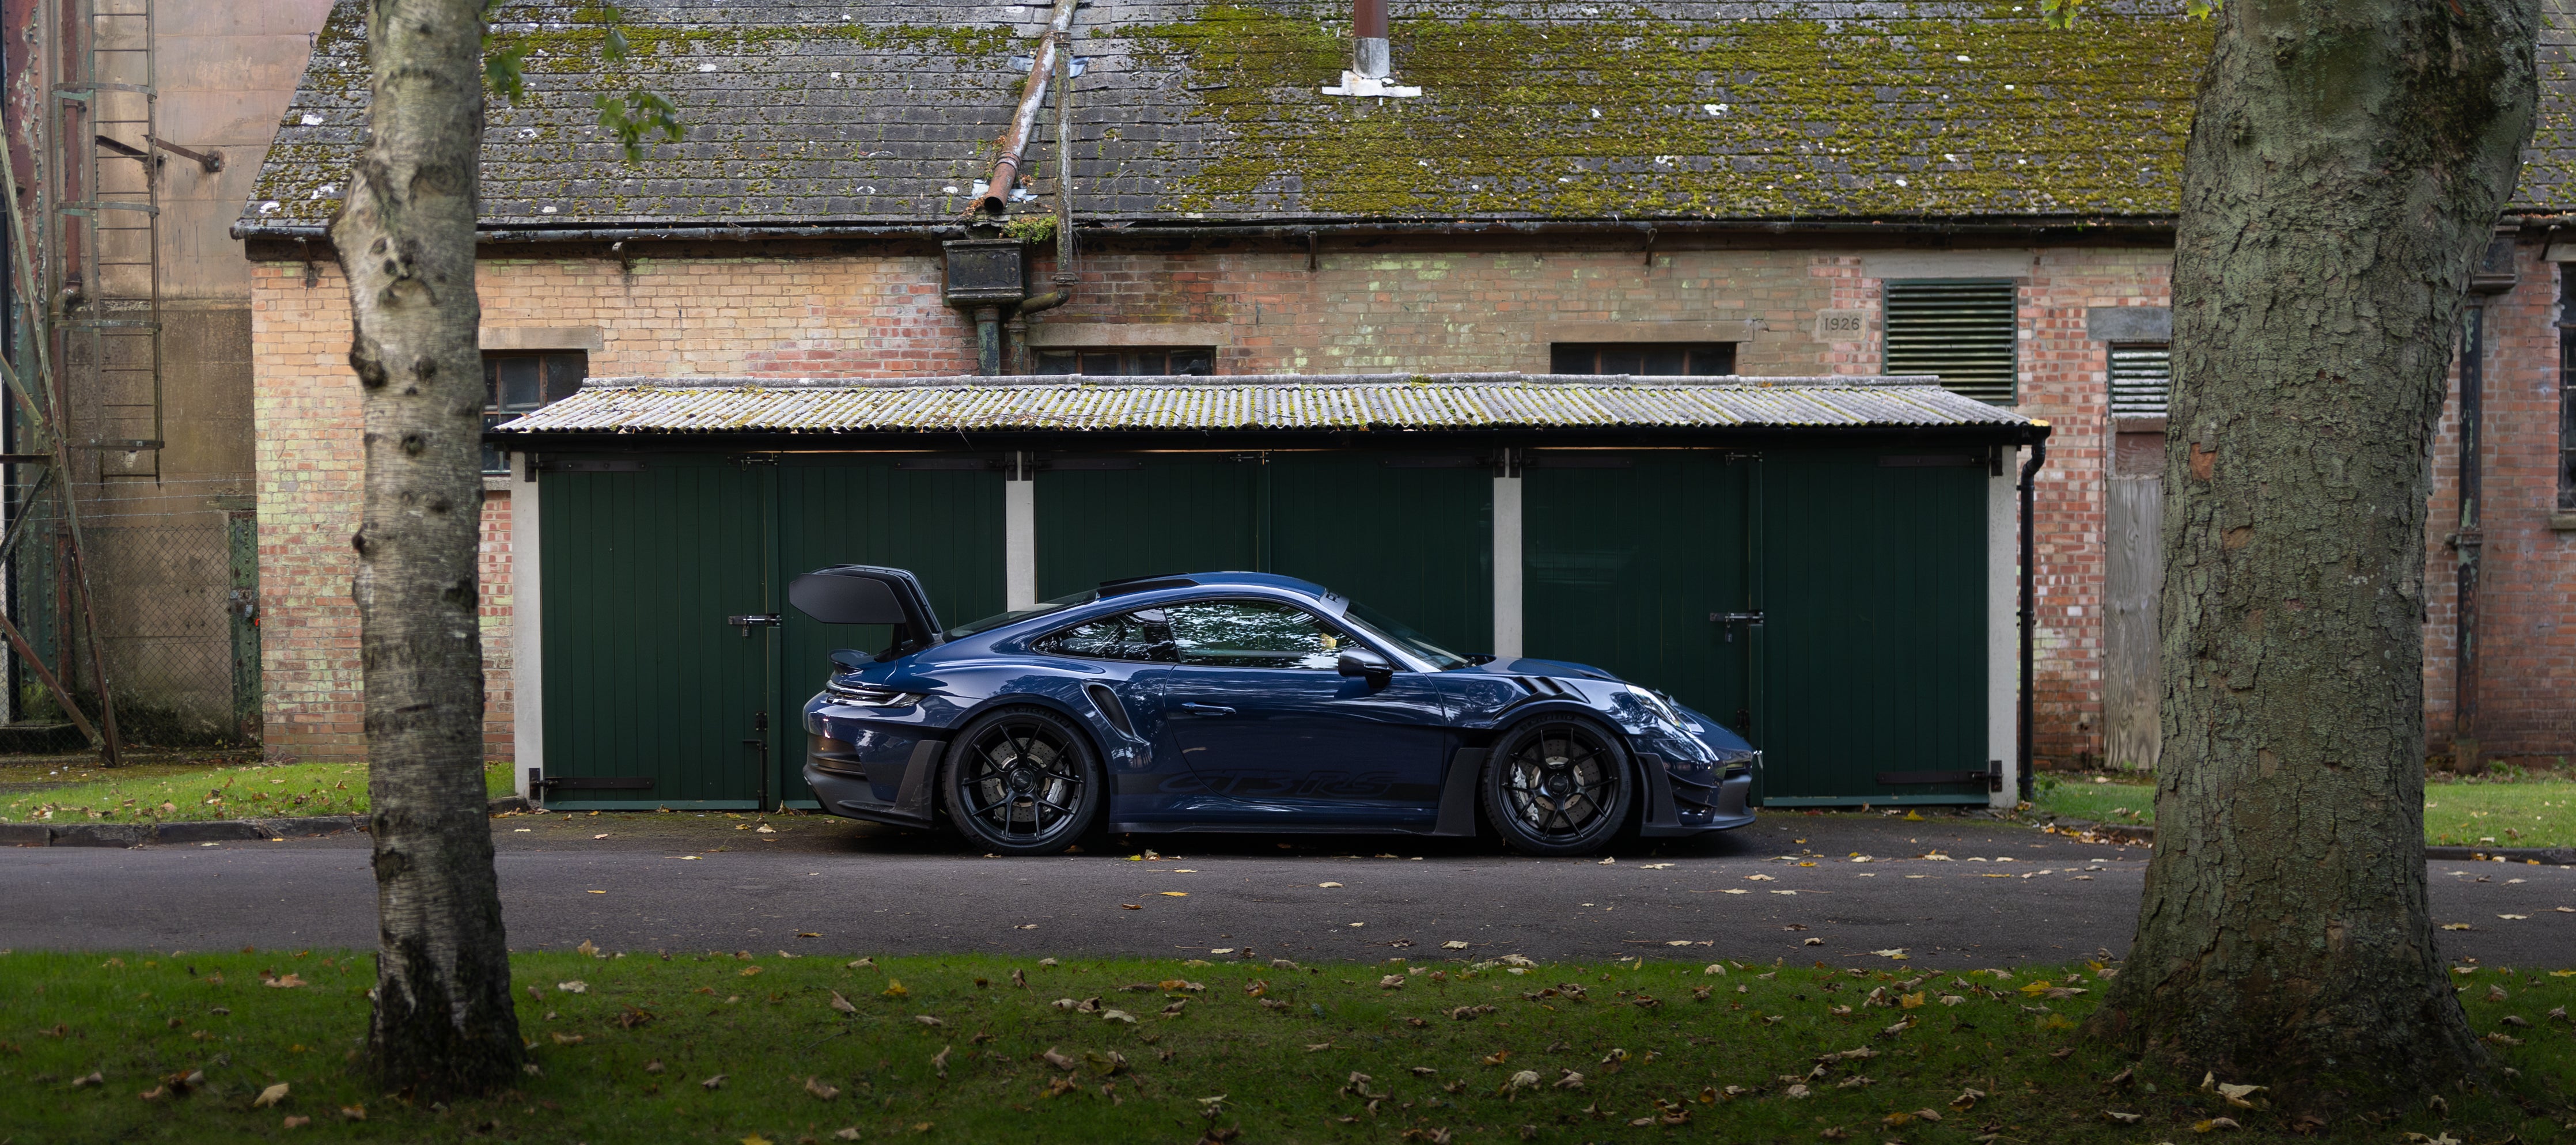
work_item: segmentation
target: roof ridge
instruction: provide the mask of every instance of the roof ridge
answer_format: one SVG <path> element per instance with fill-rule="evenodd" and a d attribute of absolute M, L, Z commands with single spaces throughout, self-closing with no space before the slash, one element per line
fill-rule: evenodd
<path fill-rule="evenodd" d="M 1410 374 L 1318 375 L 1284 374 L 1222 375 L 957 375 L 880 378 L 832 377 L 670 376 L 597 376 L 584 381 L 585 390 L 858 390 L 908 388 L 959 389 L 1155 389 L 1340 388 L 1419 386 L 1469 387 L 1548 386 L 1655 389 L 1843 389 L 1938 386 L 1938 375 L 1590 375 L 1499 373 L 1422 373 Z"/>

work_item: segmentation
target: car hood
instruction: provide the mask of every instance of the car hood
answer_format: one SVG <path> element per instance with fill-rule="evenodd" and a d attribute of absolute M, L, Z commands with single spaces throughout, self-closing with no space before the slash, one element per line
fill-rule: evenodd
<path fill-rule="evenodd" d="M 1514 675 L 1586 678 L 1614 682 L 1625 682 L 1615 675 L 1597 667 L 1573 662 L 1524 657 L 1498 660 L 1455 670 L 1465 672 L 1477 672 L 1496 675 Z"/>

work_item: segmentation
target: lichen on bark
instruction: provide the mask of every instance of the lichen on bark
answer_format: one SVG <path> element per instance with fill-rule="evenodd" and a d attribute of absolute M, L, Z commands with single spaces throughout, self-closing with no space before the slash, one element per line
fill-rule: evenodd
<path fill-rule="evenodd" d="M 2131 956 L 2091 1029 L 2197 1075 L 2280 1087 L 2296 1101 L 2323 1106 L 2436 1087 L 2483 1069 L 2484 1055 L 2451 991 L 2427 908 L 2421 812 L 2423 549 L 2430 449 L 2470 274 L 2512 189 L 2535 107 L 2536 0 L 2247 0 L 2226 5 L 2187 151 L 2175 268 L 2175 387 L 2167 458 L 2158 834 Z"/>

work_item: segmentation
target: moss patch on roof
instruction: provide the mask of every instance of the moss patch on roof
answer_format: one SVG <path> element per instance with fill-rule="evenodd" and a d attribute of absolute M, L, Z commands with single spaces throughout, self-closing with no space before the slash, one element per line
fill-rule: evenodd
<path fill-rule="evenodd" d="M 1216 212 L 1260 208 L 1292 196 L 1317 212 L 1371 216 L 1456 215 L 1640 216 L 2069 214 L 2166 215 L 2178 209 L 2180 165 L 2198 73 L 2214 35 L 2209 23 L 2172 16 L 2101 14 L 2075 32 L 2049 32 L 2027 11 L 1944 18 L 1766 18 L 1700 22 L 1631 18 L 1564 21 L 1514 19 L 1488 11 L 1413 16 L 1392 25 L 1398 79 L 1425 90 L 1417 100 L 1319 97 L 1344 65 L 1344 41 L 1319 19 L 1241 4 L 1215 3 L 1189 21 L 1129 30 L 1146 53 L 1186 68 L 1200 112 L 1230 129 L 1172 194 L 1173 209 Z"/>

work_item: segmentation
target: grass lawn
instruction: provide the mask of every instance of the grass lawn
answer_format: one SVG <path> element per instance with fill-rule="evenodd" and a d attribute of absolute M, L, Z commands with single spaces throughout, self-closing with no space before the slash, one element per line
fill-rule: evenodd
<path fill-rule="evenodd" d="M 2211 1118 L 2230 1117 L 2245 1131 L 2212 1139 L 2278 1140 L 2285 1118 L 2130 1064 L 2072 1035 L 2102 986 L 2098 964 L 2014 975 L 1928 970 L 1890 958 L 1877 970 L 1642 962 L 1471 968 L 1464 960 L 1394 964 L 1040 960 L 973 956 L 876 960 L 755 954 L 516 956 L 518 1014 L 537 1066 L 511 1094 L 442 1108 L 411 1105 L 370 1092 L 357 1066 L 373 956 L 331 952 L 59 954 L 20 951 L 0 956 L 0 1134 L 21 1141 L 429 1141 L 797 1143 L 841 1140 L 1195 1142 L 1206 1129 L 1241 1130 L 1242 1142 L 1773 1141 L 2144 1143 L 2186 1139 Z M 2494 967 L 2457 975 L 2475 1028 L 2514 1036 L 2497 1060 L 2522 1071 L 2511 1092 L 2452 1093 L 2448 1111 L 2387 1111 L 2329 1126 L 2319 1139 L 2398 1143 L 2408 1131 L 2478 1143 L 2569 1141 L 2565 1087 L 2576 1052 L 2567 1022 L 2543 1014 L 2576 1001 L 2576 977 Z"/>
<path fill-rule="evenodd" d="M 0 822 L 172 821 L 362 813 L 368 809 L 366 765 L 362 763 L 246 764 L 184 767 L 160 766 L 109 769 L 65 766 L 52 775 L 26 768 L 0 768 L 20 789 L 0 796 Z M 485 767 L 486 790 L 496 797 L 514 792 L 512 766 L 503 761 Z M 29 782 L 70 780 L 67 786 L 26 789 Z"/>
<path fill-rule="evenodd" d="M 2548 847 L 2576 846 L 2576 781 L 2549 778 L 2506 781 L 2439 779 L 2428 780 L 2425 809 L 2427 843 L 2438 845 Z M 2053 789 L 2045 776 L 2034 800 L 2035 810 L 2066 817 L 2113 823 L 2153 823 L 2153 789 L 2142 784 L 2094 783 L 2085 778 L 2061 779 Z"/>

